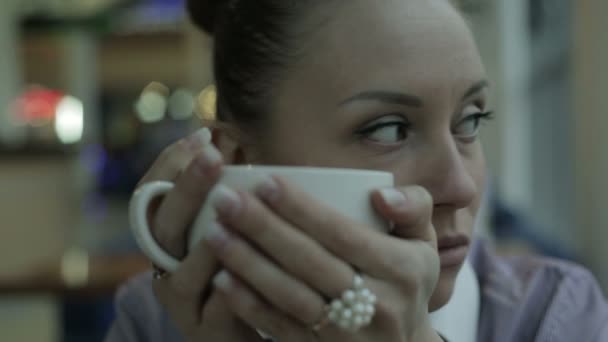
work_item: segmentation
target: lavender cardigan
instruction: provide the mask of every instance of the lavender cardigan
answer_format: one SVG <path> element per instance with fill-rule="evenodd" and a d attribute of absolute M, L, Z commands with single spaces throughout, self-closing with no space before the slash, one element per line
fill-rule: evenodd
<path fill-rule="evenodd" d="M 500 258 L 492 254 L 484 243 L 476 243 L 471 252 L 470 259 L 478 277 L 480 288 L 481 302 L 479 324 L 477 340 L 481 342 L 500 342 L 505 341 L 526 342 L 608 342 L 608 304 L 592 275 L 584 269 L 571 263 L 548 259 L 524 257 L 518 258 Z M 153 294 L 150 274 L 146 273 L 133 279 L 119 290 L 116 300 L 117 318 L 108 334 L 106 342 L 148 342 L 183 341 L 179 334 Z"/>

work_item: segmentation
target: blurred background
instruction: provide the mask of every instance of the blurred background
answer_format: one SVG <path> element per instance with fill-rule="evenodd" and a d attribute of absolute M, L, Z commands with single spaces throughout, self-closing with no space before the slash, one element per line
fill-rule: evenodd
<path fill-rule="evenodd" d="M 199 127 L 212 102 L 209 39 L 189 24 L 183 10 L 183 0 L 2 0 L 0 7 L 0 281 L 0 329 L 2 341 L 100 341 L 113 317 L 112 296 L 119 283 L 148 267 L 129 236 L 126 209 L 132 188 L 162 148 Z M 541 254 L 572 260 L 590 267 L 604 288 L 608 290 L 608 214 L 605 197 L 608 192 L 608 124 L 608 37 L 605 26 L 608 4 L 605 0 L 465 0 L 464 7 L 476 35 L 491 79 L 497 116 L 495 122 L 487 126 L 483 136 L 492 178 L 478 233 L 495 241 L 501 254 Z"/>

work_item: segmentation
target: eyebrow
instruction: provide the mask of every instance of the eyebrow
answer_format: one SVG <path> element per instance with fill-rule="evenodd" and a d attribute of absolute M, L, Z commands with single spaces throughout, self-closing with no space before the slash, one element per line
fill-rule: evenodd
<path fill-rule="evenodd" d="M 389 91 L 364 91 L 346 99 L 338 104 L 341 106 L 354 102 L 359 101 L 377 101 L 389 103 L 402 105 L 412 107 L 423 107 L 423 102 L 421 98 L 416 96 L 397 92 Z"/>
<path fill-rule="evenodd" d="M 419 108 L 423 106 L 423 100 L 419 97 L 414 95 L 391 91 L 375 90 L 377 91 L 364 91 L 346 99 L 338 104 L 341 106 L 357 101 L 377 101 Z M 463 100 L 476 94 L 489 86 L 489 82 L 485 79 L 477 82 L 470 87 L 465 93 L 462 98 Z"/>
<path fill-rule="evenodd" d="M 462 98 L 463 100 L 476 94 L 480 92 L 484 89 L 489 87 L 489 81 L 485 79 L 483 79 L 473 84 L 465 93 Z"/>

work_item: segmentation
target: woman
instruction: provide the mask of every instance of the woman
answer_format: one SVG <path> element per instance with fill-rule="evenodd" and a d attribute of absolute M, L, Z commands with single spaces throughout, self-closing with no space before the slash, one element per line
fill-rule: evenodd
<path fill-rule="evenodd" d="M 474 295 L 481 301 L 479 316 L 462 308 L 462 316 L 469 317 L 480 341 L 608 341 L 608 306 L 591 274 L 575 266 L 555 261 L 523 259 L 501 260 L 488 253 L 483 246 L 472 244 L 472 232 L 484 185 L 485 162 L 478 136 L 481 123 L 490 117 L 485 72 L 472 36 L 460 13 L 446 0 L 323 1 L 249 0 L 212 1 L 190 0 L 189 7 L 192 19 L 215 38 L 214 63 L 218 97 L 218 124 L 212 139 L 206 129 L 167 148 L 142 181 L 173 180 L 176 185 L 150 216 L 156 238 L 168 251 L 184 260 L 176 273 L 140 277 L 123 287 L 117 299 L 118 317 L 109 335 L 108 341 L 260 341 L 257 328 L 282 341 L 439 341 L 457 336 L 441 336 L 432 328 L 428 314 L 450 302 L 456 277 L 468 254 L 475 268 L 481 290 Z M 390 236 L 362 228 L 308 198 L 300 189 L 280 179 L 273 179 L 253 194 L 228 193 L 215 203 L 223 220 L 212 236 L 185 255 L 187 227 L 226 164 L 306 165 L 384 170 L 394 173 L 397 188 L 375 192 L 371 199 L 378 212 L 396 225 Z M 359 273 L 377 298 L 373 322 L 356 332 L 326 322 L 326 302 L 352 286 L 352 278 Z"/>

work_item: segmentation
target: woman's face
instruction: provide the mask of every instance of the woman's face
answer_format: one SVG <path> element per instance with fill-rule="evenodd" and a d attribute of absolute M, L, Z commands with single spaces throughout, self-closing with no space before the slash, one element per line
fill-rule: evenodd
<path fill-rule="evenodd" d="M 268 164 L 305 165 L 385 170 L 394 173 L 397 186 L 417 184 L 425 187 L 434 198 L 433 221 L 441 247 L 446 238 L 457 236 L 471 236 L 484 184 L 484 157 L 477 133 L 480 115 L 487 111 L 485 73 L 472 36 L 462 18 L 445 0 L 400 0 L 378 1 L 355 0 L 337 7 L 316 31 L 303 47 L 303 55 L 285 74 L 285 78 L 278 86 L 268 127 L 256 154 L 263 157 L 255 161 Z M 432 311 L 445 304 L 451 295 L 455 278 L 462 263 L 455 264 L 442 256 L 441 277 L 430 304 Z"/>

